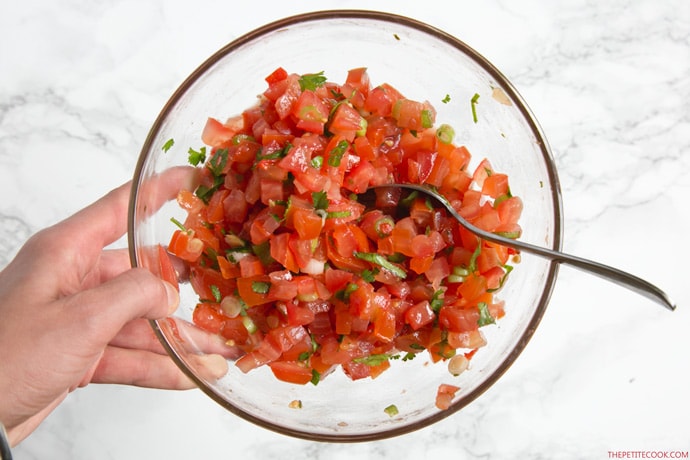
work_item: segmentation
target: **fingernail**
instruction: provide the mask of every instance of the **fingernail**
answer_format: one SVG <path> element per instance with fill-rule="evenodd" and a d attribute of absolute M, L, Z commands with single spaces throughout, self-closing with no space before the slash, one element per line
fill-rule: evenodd
<path fill-rule="evenodd" d="M 217 354 L 201 355 L 199 358 L 204 368 L 205 377 L 212 379 L 218 379 L 224 376 L 228 371 L 228 364 L 226 359 L 221 356 Z"/>
<path fill-rule="evenodd" d="M 173 285 L 163 280 L 163 284 L 165 287 L 167 296 L 168 308 L 168 315 L 173 314 L 177 309 L 179 305 L 179 294 L 177 290 Z"/>

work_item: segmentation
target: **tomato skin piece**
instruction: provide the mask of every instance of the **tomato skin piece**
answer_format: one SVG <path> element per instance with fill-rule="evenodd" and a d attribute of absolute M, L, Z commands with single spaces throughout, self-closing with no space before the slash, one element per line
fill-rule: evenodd
<path fill-rule="evenodd" d="M 280 233 L 282 234 L 274 235 L 270 240 L 270 253 L 271 257 L 283 266 L 283 267 L 291 272 L 297 272 L 300 270 L 294 255 L 289 247 L 290 233 Z"/>
<path fill-rule="evenodd" d="M 177 274 L 169 254 L 163 246 L 159 244 L 158 247 L 158 265 L 160 277 L 175 287 L 175 288 L 179 293 L 179 282 Z"/>
<path fill-rule="evenodd" d="M 445 410 L 449 409 L 452 404 L 452 401 L 455 395 L 460 389 L 459 387 L 453 385 L 447 384 L 442 384 L 438 387 L 435 403 L 436 407 L 441 410 Z"/>
<path fill-rule="evenodd" d="M 286 79 L 288 75 L 287 71 L 281 67 L 277 67 L 272 73 L 265 77 L 265 81 L 271 86 L 275 85 L 277 83 Z"/>
<path fill-rule="evenodd" d="M 215 118 L 209 117 L 203 130 L 201 138 L 204 144 L 214 147 L 219 147 L 230 141 L 236 133 L 235 131 L 229 128 Z"/>

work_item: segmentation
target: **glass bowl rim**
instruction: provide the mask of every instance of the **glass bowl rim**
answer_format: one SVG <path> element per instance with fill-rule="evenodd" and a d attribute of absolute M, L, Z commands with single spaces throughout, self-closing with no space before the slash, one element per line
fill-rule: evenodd
<path fill-rule="evenodd" d="M 293 25 L 311 22 L 339 19 L 358 19 L 394 23 L 425 33 L 456 48 L 471 59 L 496 80 L 510 97 L 517 102 L 516 106 L 533 133 L 542 155 L 551 187 L 551 201 L 554 205 L 552 250 L 562 250 L 563 216 L 560 183 L 551 149 L 539 124 L 524 100 L 509 80 L 485 57 L 461 40 L 450 34 L 431 25 L 409 17 L 381 11 L 358 9 L 332 9 L 301 13 L 267 23 L 231 41 L 216 51 L 202 63 L 183 81 L 166 102 L 150 129 L 140 152 L 133 176 L 128 213 L 128 247 L 132 267 L 139 267 L 135 244 L 134 231 L 137 195 L 142 173 L 149 153 L 158 131 L 174 106 L 187 91 L 204 73 L 232 51 L 277 30 Z M 208 396 L 230 412 L 251 423 L 278 433 L 305 440 L 328 442 L 360 442 L 384 439 L 412 432 L 431 425 L 448 417 L 468 405 L 488 389 L 507 371 L 524 349 L 536 330 L 544 314 L 554 288 L 559 266 L 556 261 L 551 261 L 543 290 L 536 309 L 520 339 L 494 371 L 477 387 L 447 409 L 413 423 L 381 432 L 358 434 L 333 434 L 311 433 L 298 429 L 276 425 L 258 418 L 236 407 L 217 394 L 187 368 L 182 358 L 166 339 L 158 320 L 150 320 L 149 323 L 168 354 L 178 367 Z"/>

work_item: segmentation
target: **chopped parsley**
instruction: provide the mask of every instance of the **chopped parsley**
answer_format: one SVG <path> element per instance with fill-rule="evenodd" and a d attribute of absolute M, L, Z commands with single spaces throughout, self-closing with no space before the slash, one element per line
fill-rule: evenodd
<path fill-rule="evenodd" d="M 214 298 L 214 299 L 217 303 L 221 303 L 222 297 L 219 287 L 216 285 L 210 285 L 210 289 Z"/>
<path fill-rule="evenodd" d="M 188 161 L 191 165 L 196 166 L 203 164 L 206 160 L 206 148 L 207 147 L 203 146 L 197 151 L 190 147 L 188 151 Z"/>
<path fill-rule="evenodd" d="M 329 205 L 329 201 L 327 197 L 327 193 L 324 191 L 319 192 L 312 192 L 312 199 L 315 210 L 326 210 Z"/>
<path fill-rule="evenodd" d="M 164 145 L 163 144 L 162 150 L 167 153 L 169 150 L 174 144 L 174 139 L 170 138 L 172 139 L 167 140 Z"/>
<path fill-rule="evenodd" d="M 444 98 L 440 101 L 445 104 L 446 104 L 450 102 L 451 100 L 450 95 L 448 94 L 446 94 Z"/>
<path fill-rule="evenodd" d="M 342 140 L 330 151 L 328 161 L 328 166 L 336 167 L 340 166 L 343 154 L 346 152 L 350 144 L 347 140 Z"/>
<path fill-rule="evenodd" d="M 302 91 L 309 90 L 313 91 L 322 86 L 326 83 L 327 79 L 324 75 L 324 71 L 313 74 L 305 74 L 299 77 L 299 84 Z"/>
<path fill-rule="evenodd" d="M 495 319 L 491 315 L 489 311 L 487 303 L 483 302 L 479 302 L 478 307 L 480 316 L 477 322 L 478 326 L 481 327 L 486 325 L 495 323 Z"/>
<path fill-rule="evenodd" d="M 323 156 L 319 155 L 312 158 L 311 162 L 311 166 L 316 169 L 320 169 L 323 164 Z"/>

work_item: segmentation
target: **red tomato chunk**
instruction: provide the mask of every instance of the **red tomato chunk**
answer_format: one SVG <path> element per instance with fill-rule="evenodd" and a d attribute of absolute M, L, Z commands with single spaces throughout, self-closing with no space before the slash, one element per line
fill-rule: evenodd
<path fill-rule="evenodd" d="M 177 200 L 188 216 L 171 237 L 167 250 L 188 265 L 191 283 L 200 299 L 192 320 L 201 328 L 225 338 L 229 344 L 245 351 L 235 363 L 244 373 L 267 364 L 277 379 L 296 384 L 316 383 L 339 367 L 352 379 L 374 378 L 387 369 L 393 359 L 409 360 L 425 349 L 432 361 L 445 361 L 463 353 L 469 359 L 485 342 L 480 329 L 504 315 L 503 304 L 494 297 L 509 272 L 513 250 L 480 240 L 456 224 L 444 209 L 436 209 L 423 197 L 378 190 L 376 209 L 367 209 L 356 197 L 371 186 L 394 182 L 422 183 L 437 188 L 462 215 L 481 228 L 518 238 L 522 200 L 511 195 L 507 175 L 496 172 L 486 159 L 469 172 L 470 152 L 448 139 L 448 126 L 434 128 L 436 113 L 431 104 L 408 99 L 388 83 L 373 86 L 365 68 L 351 69 L 344 84 L 331 83 L 321 73 L 296 75 L 279 68 L 266 77 L 267 88 L 255 106 L 225 121 L 209 118 L 201 136 L 205 147 L 189 160 L 203 170 L 201 183 L 195 192 L 182 191 Z M 438 408 L 447 408 L 457 389 L 448 385 L 439 393 Z M 175 276 L 165 251 L 160 255 L 162 272 L 167 280 Z M 392 212 L 396 207 L 408 208 L 405 216 Z"/>

